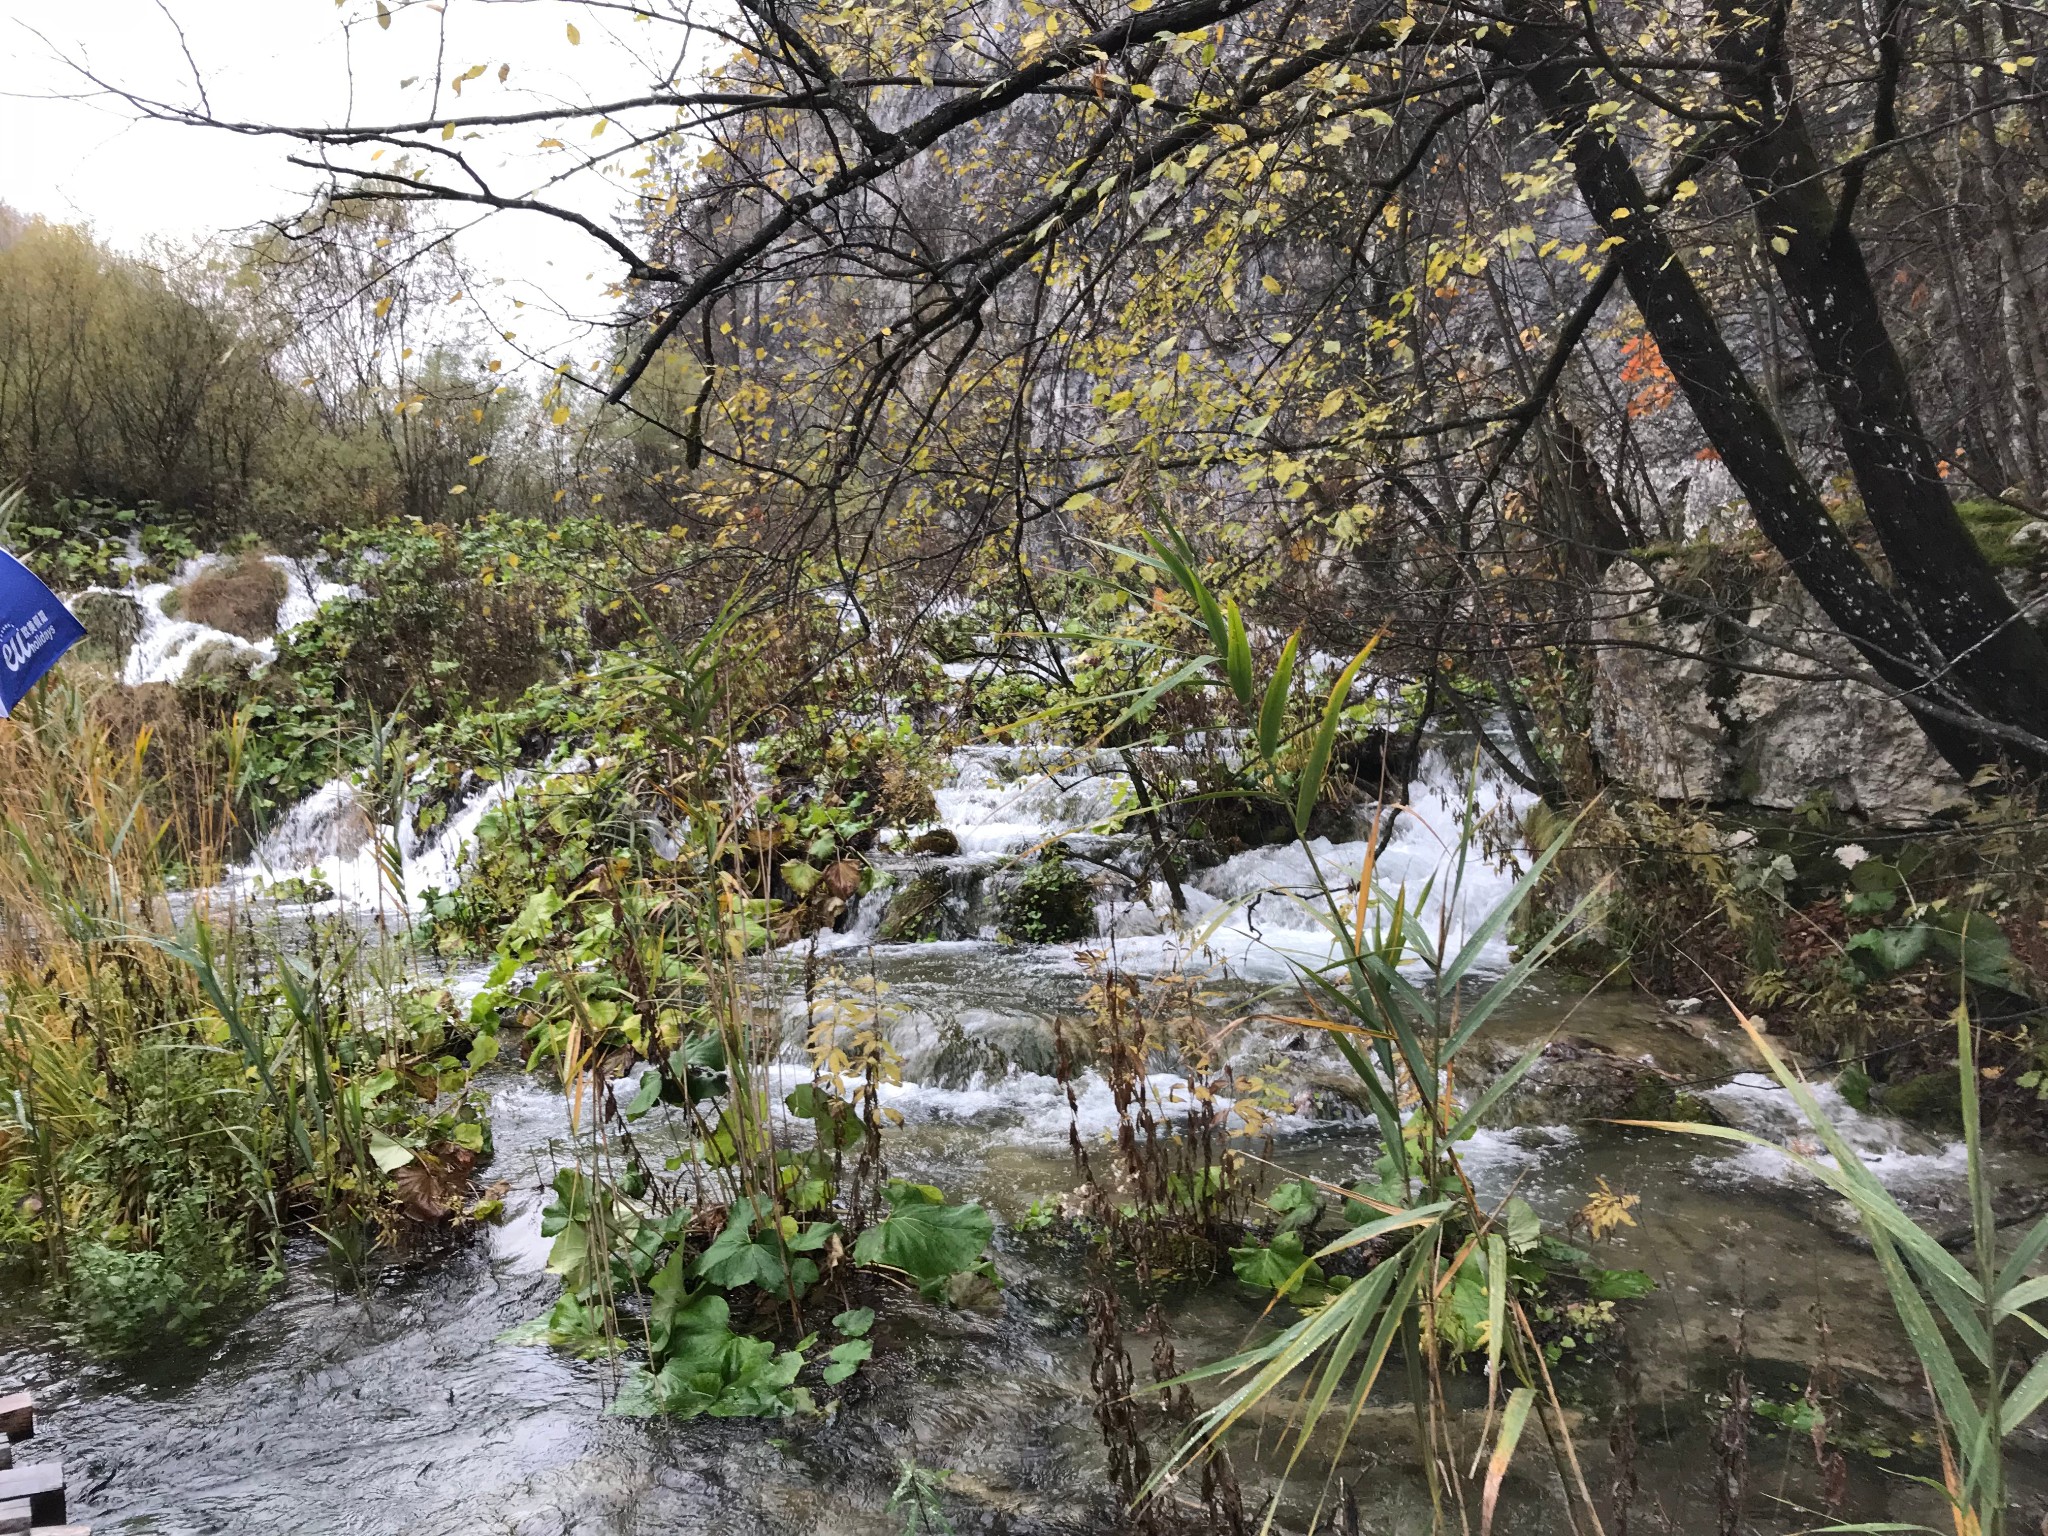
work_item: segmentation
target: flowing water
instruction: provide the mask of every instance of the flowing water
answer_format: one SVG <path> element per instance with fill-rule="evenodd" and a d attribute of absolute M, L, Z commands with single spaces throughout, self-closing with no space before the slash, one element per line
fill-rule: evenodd
<path fill-rule="evenodd" d="M 1076 1014 L 1095 954 L 1134 974 L 1201 973 L 1213 1015 L 1228 1019 L 1326 945 L 1302 899 L 1313 880 L 1357 878 L 1366 844 L 1336 843 L 1244 853 L 1194 877 L 1184 918 L 1156 890 L 1104 873 L 1098 938 L 1075 946 L 1010 947 L 991 937 L 993 903 L 1021 849 L 1102 823 L 1125 794 L 1109 764 L 1048 765 L 1017 752 L 965 751 L 938 803 L 962 850 L 945 860 L 883 860 L 899 878 L 941 868 L 959 939 L 918 945 L 877 945 L 881 897 L 862 901 L 844 931 L 760 967 L 763 1019 L 803 1020 L 802 988 L 879 984 L 907 1080 L 885 1099 L 905 1117 L 887 1143 L 892 1168 L 994 1210 L 1004 1297 L 994 1311 L 950 1311 L 910 1298 L 883 1311 L 875 1356 L 823 1419 L 670 1423 L 606 1417 L 612 1367 L 495 1339 L 555 1299 L 538 1222 L 548 1177 L 569 1154 L 560 1092 L 505 1070 L 492 1077 L 495 1177 L 512 1183 L 503 1224 L 342 1277 L 312 1243 L 295 1253 L 282 1292 L 215 1348 L 112 1368 L 64 1352 L 35 1321 L 0 1324 L 0 1378 L 36 1388 L 49 1440 L 70 1466 L 75 1511 L 102 1532 L 597 1533 L 882 1533 L 904 1528 L 885 1506 L 904 1461 L 947 1472 L 945 1510 L 960 1532 L 1044 1533 L 1113 1531 L 1118 1517 L 1091 1408 L 1087 1256 L 1019 1225 L 1030 1204 L 1073 1187 L 1067 1095 L 1053 1074 L 1053 1020 Z M 1636 1220 L 1599 1245 L 1603 1263 L 1648 1270 L 1659 1289 L 1624 1310 L 1640 1438 L 1634 1530 L 1719 1531 L 1711 1435 L 1739 1352 L 1753 1393 L 1794 1404 L 1822 1347 L 1850 1376 L 1845 1398 L 1868 1453 L 1853 1456 L 1848 1518 L 1931 1518 L 1936 1504 L 1899 1473 L 1931 1473 L 1923 1397 L 1871 1259 L 1840 1210 L 1776 1156 L 1604 1123 L 1599 1074 L 1649 1060 L 1706 1098 L 1729 1122 L 1793 1136 L 1797 1117 L 1725 1035 L 1647 999 L 1590 997 L 1543 980 L 1487 1028 L 1496 1058 L 1554 1036 L 1553 1053 L 1468 1149 L 1467 1167 L 1488 1199 L 1515 1192 L 1561 1223 L 1601 1180 L 1640 1197 Z M 242 879 L 320 869 L 340 904 L 405 903 L 458 879 L 477 818 L 514 784 L 482 789 L 436 838 L 370 826 L 348 786 L 329 786 L 278 828 Z M 1294 1096 L 1269 1130 L 1276 1165 L 1348 1182 L 1369 1170 L 1378 1147 L 1361 1118 L 1328 1089 L 1335 1062 L 1316 1041 L 1272 1025 L 1243 1032 L 1245 1058 Z M 1380 879 L 1431 889 L 1424 913 L 1454 944 L 1510 877 L 1476 860 L 1455 896 L 1449 860 L 1463 794 L 1439 761 L 1381 859 Z M 1384 1390 L 1364 1416 L 1344 1468 L 1366 1532 L 1426 1531 L 1430 1517 L 1406 1408 Z M 1231 1352 L 1259 1325 L 1259 1304 L 1224 1282 L 1140 1295 L 1124 1277 L 1126 1341 L 1143 1381 L 1156 1339 L 1134 1330 L 1156 1300 L 1182 1367 Z M 1851 1108 L 1825 1088 L 1848 1136 L 1899 1195 L 1935 1223 L 1961 1220 L 1959 1149 Z M 1805 1439 L 1766 1429 L 1751 1441 L 1750 1526 L 1798 1530 L 1819 1495 Z M 1558 1373 L 1589 1480 L 1606 1500 L 1610 1412 L 1623 1383 L 1612 1341 Z M 1531 1434 L 1504 1493 L 1502 1530 L 1568 1531 L 1557 1474 Z M 1071 1118 L 1092 1139 L 1115 1120 L 1105 1087 L 1084 1077 Z M 1319 1485 L 1312 1473 L 1283 1502 L 1276 1529 L 1305 1530 Z M 2023 1502 L 2042 1503 L 2044 1448 L 2029 1439 L 2017 1463 Z M 1452 1384 L 1468 1432 L 1485 1401 L 1474 1375 Z M 1249 1497 L 1266 1485 L 1256 1444 L 1237 1453 Z M 2033 1185 L 2040 1169 L 2015 1157 L 1998 1165 L 2003 1185 Z"/>

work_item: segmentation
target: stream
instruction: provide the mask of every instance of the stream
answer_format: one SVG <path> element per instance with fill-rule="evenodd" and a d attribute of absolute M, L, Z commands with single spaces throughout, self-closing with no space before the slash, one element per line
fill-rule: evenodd
<path fill-rule="evenodd" d="M 1093 1414 L 1085 1254 L 1019 1225 L 1029 1206 L 1073 1187 L 1067 1098 L 1051 1074 L 1053 1020 L 1078 1013 L 1090 953 L 1135 976 L 1199 970 L 1216 1020 L 1236 1017 L 1256 995 L 1271 1012 L 1299 1011 L 1270 991 L 1328 945 L 1293 896 L 1312 876 L 1298 849 L 1254 849 L 1194 876 L 1184 923 L 1164 910 L 1164 892 L 1104 876 L 1098 938 L 1067 946 L 1012 947 L 988 937 L 991 906 L 1019 849 L 1100 820 L 1119 801 L 1117 777 L 1092 765 L 1051 770 L 1011 748 L 959 752 L 938 806 L 961 851 L 940 859 L 882 859 L 899 881 L 939 871 L 958 939 L 880 944 L 881 893 L 861 900 L 845 930 L 760 964 L 761 1016 L 801 1022 L 803 974 L 838 971 L 886 986 L 885 1017 L 906 1077 L 883 1101 L 905 1117 L 885 1142 L 892 1170 L 987 1204 L 998 1220 L 994 1257 L 1006 1287 L 995 1310 L 950 1311 L 911 1296 L 881 1312 L 874 1360 L 845 1386 L 837 1413 L 782 1421 L 647 1421 L 603 1413 L 616 1366 L 495 1340 L 557 1296 L 539 1229 L 546 1182 L 567 1153 L 564 1096 L 543 1080 L 492 1069 L 494 1178 L 511 1183 L 502 1224 L 377 1258 L 367 1276 L 345 1276 L 315 1239 L 299 1241 L 275 1297 L 216 1346 L 110 1367 L 65 1350 L 36 1316 L 0 1308 L 0 1379 L 36 1391 L 40 1454 L 64 1457 L 75 1518 L 105 1532 L 465 1533 L 897 1533 L 904 1518 L 886 1507 L 905 1461 L 945 1473 L 944 1511 L 959 1531 L 1023 1535 L 1114 1530 L 1118 1512 Z M 1628 1371 L 1611 1339 L 1557 1369 L 1588 1481 L 1607 1504 L 1612 1412 L 1621 1393 L 1637 1401 L 1633 1531 L 1720 1531 L 1713 1436 L 1737 1359 L 1759 1399 L 1796 1404 L 1826 1340 L 1856 1436 L 1843 1518 L 1945 1521 L 1939 1501 L 1907 1476 L 1938 1475 L 1921 1385 L 1871 1257 L 1834 1201 L 1773 1154 L 1607 1123 L 1583 1091 L 1590 1074 L 1654 1063 L 1736 1125 L 1796 1136 L 1795 1110 L 1712 1014 L 1538 978 L 1481 1037 L 1496 1059 L 1554 1035 L 1551 1053 L 1466 1149 L 1466 1166 L 1486 1200 L 1517 1194 L 1561 1224 L 1602 1180 L 1641 1198 L 1634 1219 L 1597 1245 L 1603 1264 L 1647 1270 L 1658 1289 L 1625 1306 Z M 481 789 L 430 839 L 400 828 L 406 889 L 387 889 L 352 790 L 331 785 L 284 820 L 240 882 L 318 871 L 339 909 L 374 910 L 459 878 L 466 840 L 503 786 Z M 1347 1182 L 1371 1170 L 1377 1137 L 1327 1086 L 1338 1065 L 1327 1045 L 1269 1025 L 1245 1032 L 1242 1052 L 1295 1096 L 1269 1130 L 1275 1166 Z M 1386 885 L 1436 883 L 1426 911 L 1456 941 L 1512 878 L 1475 859 L 1454 899 L 1447 859 L 1464 799 L 1458 773 L 1435 757 L 1379 866 Z M 1406 1403 L 1388 1381 L 1362 1417 L 1344 1466 L 1362 1530 L 1393 1536 L 1431 1527 Z M 1156 1300 L 1182 1368 L 1232 1352 L 1260 1323 L 1261 1302 L 1227 1281 L 1139 1293 L 1124 1279 L 1124 1341 L 1144 1382 L 1156 1339 L 1136 1330 Z M 1853 1108 L 1822 1086 L 1848 1137 L 1916 1216 L 1962 1223 L 1962 1149 Z M 1748 1529 L 1790 1531 L 1818 1524 L 1819 1485 L 1806 1436 L 1760 1421 L 1749 1439 Z M 1532 1430 L 1508 1480 L 1499 1530 L 1570 1532 L 1558 1473 Z M 2031 1431 L 2012 1462 L 2017 1505 L 2038 1511 L 2048 1493 L 2048 1447 Z M 1233 1445 L 1249 1508 L 1270 1485 L 1272 1432 Z M 1319 1466 L 1290 1483 L 1274 1528 L 1305 1531 L 1322 1483 Z M 1114 1119 L 1105 1087 L 1079 1083 L 1078 1131 L 1098 1137 Z M 2032 1190 L 2043 1172 L 2033 1160 L 2001 1153 L 1994 1169 L 2002 1190 Z M 1318 843 L 1319 867 L 1356 877 L 1364 842 Z M 1475 1373 L 1452 1383 L 1465 1430 L 1483 1413 L 1486 1382 Z M 451 973 L 456 989 L 478 985 L 474 966 Z"/>

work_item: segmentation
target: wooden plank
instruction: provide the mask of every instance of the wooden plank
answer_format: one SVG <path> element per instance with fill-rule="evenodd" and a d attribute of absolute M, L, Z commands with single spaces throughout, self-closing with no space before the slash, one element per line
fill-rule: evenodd
<path fill-rule="evenodd" d="M 0 1471 L 10 1470 L 14 1464 L 12 1444 L 0 1438 Z"/>
<path fill-rule="evenodd" d="M 31 1536 L 91 1536 L 91 1527 L 83 1525 L 36 1525 L 31 1528 Z"/>
<path fill-rule="evenodd" d="M 0 1501 L 27 1500 L 34 1524 L 60 1525 L 66 1522 L 65 1481 L 61 1461 L 44 1461 L 22 1466 L 0 1473 Z"/>
<path fill-rule="evenodd" d="M 34 1432 L 34 1413 L 32 1395 L 26 1391 L 0 1396 L 0 1432 L 12 1443 L 32 1437 Z"/>
<path fill-rule="evenodd" d="M 31 1506 L 27 1499 L 0 1501 L 0 1536 L 22 1536 L 32 1530 Z"/>

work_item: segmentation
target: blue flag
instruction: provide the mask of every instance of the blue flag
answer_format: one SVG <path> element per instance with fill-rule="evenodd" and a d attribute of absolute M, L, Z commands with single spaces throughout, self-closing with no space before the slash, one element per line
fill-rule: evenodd
<path fill-rule="evenodd" d="M 0 716 L 9 715 L 31 687 L 72 646 L 84 637 L 85 629 L 49 588 L 10 553 L 0 550 Z"/>

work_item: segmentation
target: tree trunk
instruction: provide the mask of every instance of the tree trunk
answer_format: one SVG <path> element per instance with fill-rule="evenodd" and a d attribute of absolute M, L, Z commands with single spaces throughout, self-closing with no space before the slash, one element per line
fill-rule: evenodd
<path fill-rule="evenodd" d="M 1656 223 L 1649 198 L 1626 153 L 1590 114 L 1599 99 L 1580 61 L 1547 54 L 1533 26 L 1516 32 L 1528 82 L 1555 124 L 1585 203 L 1606 236 L 1618 242 L 1625 283 L 1698 422 L 1743 491 L 1759 526 L 1821 608 L 1867 661 L 1912 707 L 1922 699 L 1953 709 L 1958 702 L 1945 682 L 1946 662 L 1898 599 L 1878 581 L 1810 485 L 1787 438 L 1733 355 L 1708 304 Z M 1941 755 L 1967 778 L 1994 756 L 1982 737 L 1916 708 L 1916 717 Z"/>
<path fill-rule="evenodd" d="M 1798 106 L 1768 74 L 1757 41 L 1761 28 L 1752 19 L 1745 30 L 1730 30 L 1721 51 L 1747 68 L 1726 78 L 1730 104 L 1758 128 L 1736 140 L 1735 161 L 1751 198 L 1755 219 L 1841 432 L 1843 448 L 1902 598 L 1948 663 L 1947 677 L 1955 690 L 1988 719 L 2048 738 L 2048 646 L 2017 610 L 1953 506 L 1938 470 L 1938 458 L 1920 421 L 1905 368 L 1893 344 L 1858 241 L 1841 220 Z"/>

